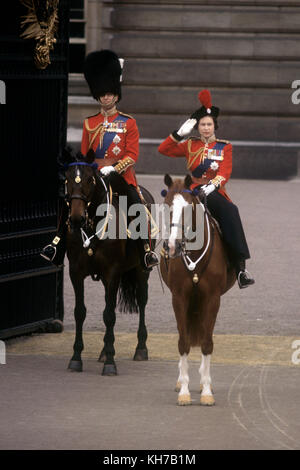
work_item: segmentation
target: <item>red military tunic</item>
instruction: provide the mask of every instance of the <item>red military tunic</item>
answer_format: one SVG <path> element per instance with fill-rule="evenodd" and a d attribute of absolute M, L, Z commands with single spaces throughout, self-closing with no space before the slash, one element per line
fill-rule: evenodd
<path fill-rule="evenodd" d="M 116 112 L 106 118 L 101 112 L 84 120 L 81 147 L 81 153 L 85 156 L 91 147 L 96 154 L 96 161 L 98 164 L 98 168 L 118 162 L 115 168 L 124 178 L 128 184 L 137 185 L 133 166 L 138 159 L 139 151 L 139 134 L 135 119 L 128 115 L 116 110 Z"/>
<path fill-rule="evenodd" d="M 207 184 L 210 182 L 216 185 L 220 194 L 221 194 L 230 201 L 228 194 L 226 192 L 225 185 L 231 176 L 232 168 L 232 145 L 227 141 L 216 139 L 214 135 L 206 143 L 199 138 L 192 137 L 183 142 L 178 142 L 171 134 L 159 146 L 158 151 L 164 155 L 171 157 L 185 157 L 187 161 L 187 169 L 191 171 L 193 183 L 191 186 L 192 189 L 200 184 Z"/>

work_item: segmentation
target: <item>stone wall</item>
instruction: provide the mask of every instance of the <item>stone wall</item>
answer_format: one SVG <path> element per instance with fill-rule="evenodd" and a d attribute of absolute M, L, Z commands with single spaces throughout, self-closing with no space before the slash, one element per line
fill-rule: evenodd
<path fill-rule="evenodd" d="M 158 155 L 154 139 L 162 139 L 175 129 L 200 105 L 197 98 L 198 91 L 204 88 L 210 89 L 214 104 L 221 108 L 218 136 L 235 142 L 233 177 L 282 178 L 293 176 L 296 170 L 297 153 L 300 149 L 300 106 L 292 103 L 292 82 L 300 78 L 299 54 L 300 32 L 300 7 L 298 1 L 259 0 L 163 1 L 120 1 L 106 0 L 101 5 L 101 47 L 115 50 L 125 61 L 123 77 L 123 97 L 119 108 L 137 118 L 141 136 L 141 155 L 138 170 L 153 173 L 163 172 L 167 161 Z M 97 104 L 89 96 L 88 89 L 82 77 L 70 80 L 69 115 L 69 125 L 80 128 L 83 118 L 97 112 Z M 185 168 L 179 163 L 179 172 Z"/>

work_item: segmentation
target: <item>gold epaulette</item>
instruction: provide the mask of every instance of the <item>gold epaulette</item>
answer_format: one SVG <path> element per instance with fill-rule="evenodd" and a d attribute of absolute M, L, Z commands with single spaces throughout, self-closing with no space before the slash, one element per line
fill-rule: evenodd
<path fill-rule="evenodd" d="M 216 139 L 217 142 L 222 142 L 223 143 L 230 144 L 230 141 L 223 139 Z"/>
<path fill-rule="evenodd" d="M 134 117 L 130 115 L 125 113 L 118 110 L 118 113 L 122 115 L 123 116 L 127 117 L 131 119 L 134 119 Z"/>

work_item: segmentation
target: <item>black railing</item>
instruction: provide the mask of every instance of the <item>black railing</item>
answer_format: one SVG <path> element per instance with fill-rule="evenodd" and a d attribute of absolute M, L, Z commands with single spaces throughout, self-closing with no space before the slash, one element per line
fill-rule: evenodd
<path fill-rule="evenodd" d="M 34 65 L 33 55 L 35 39 L 25 40 L 20 38 L 20 16 L 26 14 L 26 8 L 17 0 L 10 0 L 1 16 L 0 23 L 0 80 L 4 81 L 6 89 L 6 104 L 0 106 L 0 132 L 1 152 L 0 175 L 0 292 L 1 305 L 0 326 L 0 338 L 40 329 L 43 324 L 58 319 L 63 319 L 63 269 L 52 266 L 39 255 L 41 248 L 51 241 L 57 228 L 60 203 L 59 195 L 62 191 L 62 178 L 59 174 L 59 163 L 66 140 L 67 116 L 69 17 L 69 0 L 59 0 L 59 26 L 54 50 L 50 53 L 51 63 L 42 71 Z"/>

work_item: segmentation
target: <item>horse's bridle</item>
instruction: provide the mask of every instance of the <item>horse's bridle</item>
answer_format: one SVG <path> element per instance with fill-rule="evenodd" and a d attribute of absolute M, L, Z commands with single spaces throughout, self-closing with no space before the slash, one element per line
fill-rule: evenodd
<path fill-rule="evenodd" d="M 89 219 L 88 208 L 91 203 L 88 197 L 83 194 L 78 194 L 76 193 L 71 195 L 65 194 L 65 200 L 69 208 L 69 213 L 67 223 L 70 227 L 70 221 L 71 209 L 70 204 L 73 200 L 77 199 L 82 201 L 85 203 L 85 207 L 84 211 L 85 215 L 85 220 L 83 226 L 86 227 L 92 226 L 92 221 Z M 82 166 L 88 166 L 94 169 L 98 168 L 96 163 L 89 163 L 80 161 L 76 161 L 65 165 L 65 170 L 73 166 L 77 167 Z M 81 177 L 80 172 L 78 167 L 77 172 L 75 178 L 75 183 L 81 183 Z M 95 177 L 93 175 L 94 180 L 94 184 L 96 184 Z M 66 182 L 67 184 L 67 179 Z"/>
<path fill-rule="evenodd" d="M 72 196 L 66 195 L 65 198 L 66 202 L 70 202 L 74 199 L 78 199 L 83 201 L 87 204 L 90 202 L 87 197 L 83 194 L 73 194 Z M 97 168 L 97 164 L 84 162 L 74 162 L 67 165 L 66 168 L 68 168 L 72 166 L 87 166 L 91 167 L 95 169 Z M 78 174 L 75 178 L 75 183 L 80 182 L 80 175 Z M 79 181 L 76 181 L 76 178 L 79 178 Z"/>
<path fill-rule="evenodd" d="M 107 207 L 108 205 L 107 214 L 102 228 L 95 233 L 90 237 L 89 237 L 81 227 L 81 232 L 83 243 L 84 248 L 87 248 L 90 244 L 91 239 L 97 236 L 101 240 L 103 237 L 107 224 L 110 213 L 111 202 L 112 198 L 112 192 L 111 187 L 106 185 L 102 177 L 95 171 L 93 176 L 95 186 L 97 179 L 101 183 L 104 188 L 107 200 Z M 84 194 L 74 194 L 71 196 L 66 195 L 66 202 L 69 204 L 74 199 L 78 199 L 83 201 L 87 206 L 85 209 L 85 225 L 92 225 L 92 223 L 89 219 L 88 215 L 87 208 L 91 202 Z M 67 168 L 71 166 L 88 166 L 97 171 L 98 166 L 97 163 L 89 163 L 80 161 L 78 162 L 74 162 L 67 165 Z M 80 182 L 80 174 L 79 169 L 77 175 L 75 179 L 76 184 Z M 76 178 L 79 178 L 77 182 Z M 101 235 L 99 236 L 100 231 Z"/>
<path fill-rule="evenodd" d="M 201 277 L 207 266 L 209 262 L 211 257 L 214 244 L 214 225 L 210 226 L 209 219 L 209 212 L 207 206 L 207 199 L 205 194 L 200 189 L 196 188 L 193 190 L 187 189 L 183 189 L 176 194 L 188 193 L 196 197 L 197 202 L 204 205 L 204 211 L 207 229 L 208 231 L 208 240 L 206 245 L 204 249 L 201 254 L 196 261 L 193 261 L 188 254 L 185 248 L 185 239 L 180 245 L 181 256 L 187 269 L 192 272 L 194 271 L 198 264 L 204 257 L 204 256 L 208 251 L 208 257 L 204 265 L 201 270 L 201 273 L 198 279 Z M 181 226 L 181 224 L 177 223 L 171 223 L 170 226 Z"/>

